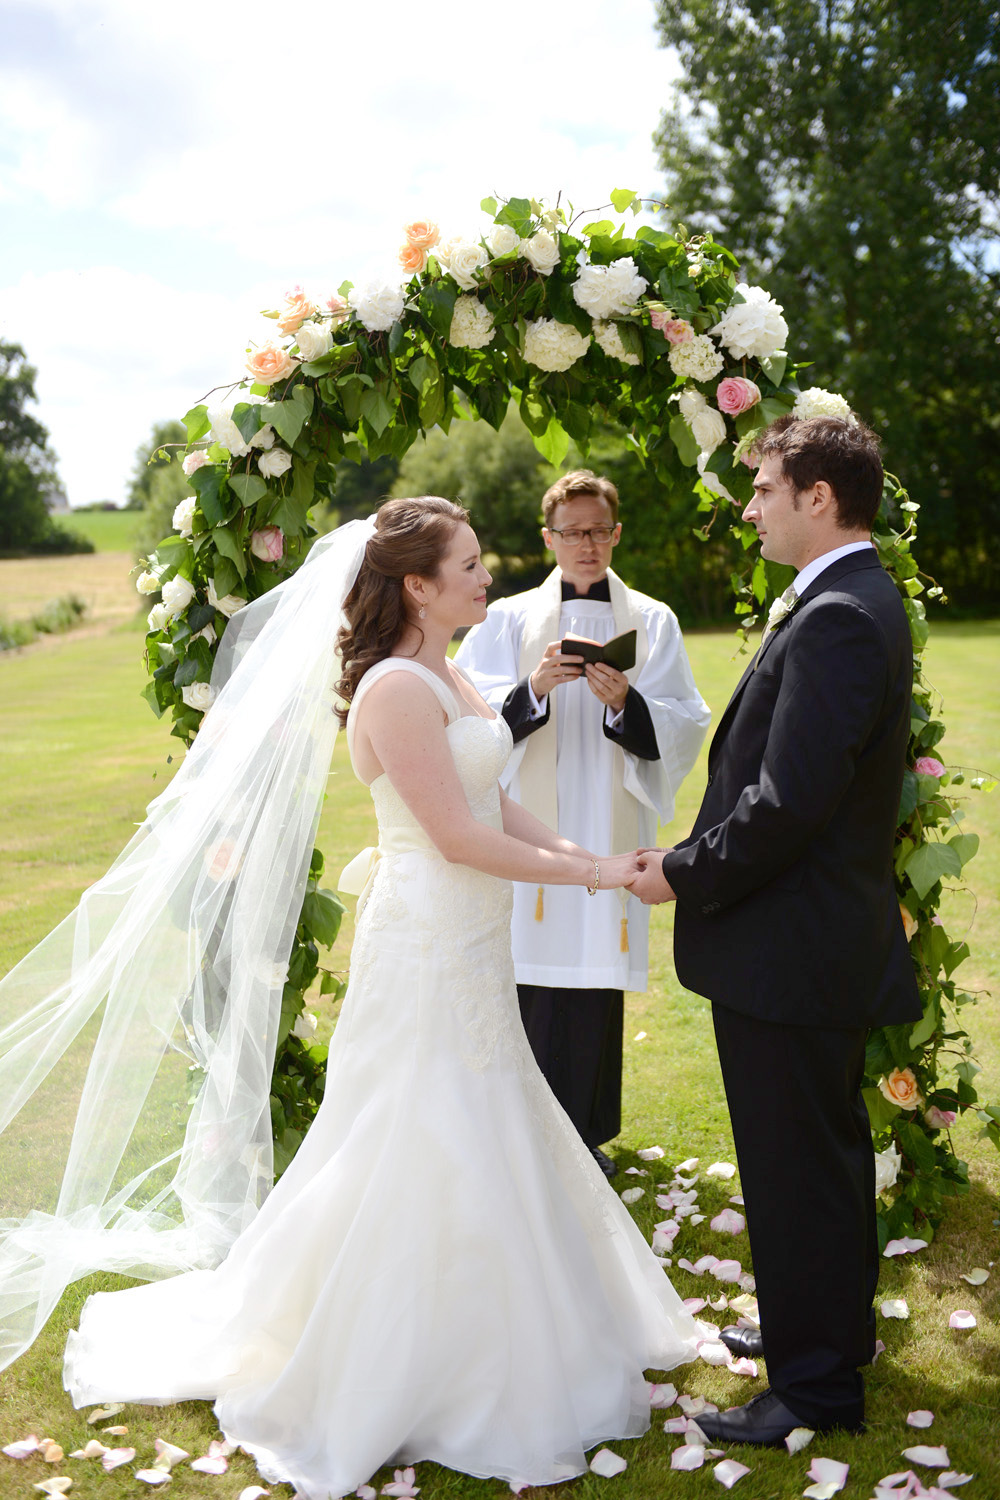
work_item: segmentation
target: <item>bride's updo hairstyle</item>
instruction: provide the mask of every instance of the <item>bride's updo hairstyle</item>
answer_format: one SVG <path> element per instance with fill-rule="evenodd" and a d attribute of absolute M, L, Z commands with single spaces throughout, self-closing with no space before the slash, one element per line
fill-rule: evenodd
<path fill-rule="evenodd" d="M 417 624 L 407 614 L 402 580 L 412 574 L 434 580 L 458 525 L 469 520 L 468 512 L 458 504 L 436 496 L 387 500 L 377 512 L 375 535 L 369 540 L 358 576 L 342 607 L 348 623 L 339 633 L 337 645 L 344 673 L 336 685 L 336 692 L 348 706 L 365 672 L 391 654 L 408 624 Z M 336 710 L 342 725 L 346 723 L 347 707 Z"/>

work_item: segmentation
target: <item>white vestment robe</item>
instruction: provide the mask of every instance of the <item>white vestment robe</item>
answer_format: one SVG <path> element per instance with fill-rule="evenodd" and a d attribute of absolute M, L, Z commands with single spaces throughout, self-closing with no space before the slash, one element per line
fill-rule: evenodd
<path fill-rule="evenodd" d="M 496 713 L 500 713 L 510 691 L 536 667 L 548 643 L 573 633 L 604 643 L 627 629 L 637 629 L 637 664 L 626 676 L 648 705 L 660 758 L 653 761 L 631 754 L 604 734 L 605 708 L 582 679 L 559 685 L 549 697 L 549 721 L 516 744 L 503 780 L 508 793 L 564 836 L 597 854 L 620 853 L 656 842 L 657 822 L 671 820 L 677 789 L 695 761 L 711 716 L 694 682 L 676 618 L 667 606 L 628 588 L 609 570 L 610 602 L 585 598 L 561 599 L 561 574 L 557 568 L 539 588 L 491 604 L 486 620 L 464 638 L 455 659 Z M 600 891 L 592 898 L 578 886 L 545 886 L 540 903 L 538 887 L 517 882 L 514 889 L 513 946 L 517 982 L 554 988 L 646 990 L 648 977 L 648 908 L 626 893 Z M 623 914 L 627 919 L 627 952 L 622 939 Z"/>

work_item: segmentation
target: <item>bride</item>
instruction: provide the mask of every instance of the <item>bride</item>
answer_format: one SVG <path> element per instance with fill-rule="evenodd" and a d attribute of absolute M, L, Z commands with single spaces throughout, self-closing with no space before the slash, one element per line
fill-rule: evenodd
<path fill-rule="evenodd" d="M 645 1368 L 668 1369 L 694 1358 L 708 1331 L 691 1317 L 539 1074 L 519 1022 L 510 950 L 511 881 L 585 885 L 599 901 L 635 873 L 635 856 L 596 857 L 556 835 L 501 793 L 497 780 L 511 748 L 509 731 L 445 654 L 454 630 L 484 618 L 489 579 L 465 511 L 444 499 L 388 501 L 372 522 L 354 522 L 319 544 L 295 578 L 234 618 L 218 660 L 221 692 L 182 771 L 149 814 L 160 854 L 198 823 L 199 793 L 220 773 L 231 800 L 214 819 L 194 887 L 217 897 L 208 923 L 205 897 L 174 879 L 171 926 L 178 927 L 183 888 L 202 955 L 178 1005 L 178 1024 L 207 1072 L 170 1187 L 145 1195 L 132 1184 L 83 1211 L 95 1242 L 60 1280 L 102 1264 L 169 1278 L 89 1299 L 66 1349 L 65 1382 L 75 1404 L 213 1399 L 222 1431 L 254 1456 L 263 1475 L 313 1500 L 349 1495 L 384 1463 L 432 1460 L 472 1475 L 542 1485 L 580 1474 L 595 1443 L 642 1434 L 650 1424 Z M 299 710 L 313 662 L 324 662 L 328 686 L 337 627 L 348 743 L 355 772 L 372 791 L 380 843 L 367 857 L 347 994 L 330 1049 L 325 1100 L 294 1161 L 259 1209 L 226 1200 L 216 1158 L 261 1168 L 234 1118 L 260 1120 L 261 1066 L 231 1066 L 270 1012 L 252 997 L 276 992 L 258 972 L 288 928 L 271 907 L 297 911 L 305 878 L 294 830 L 314 830 L 333 703 Z M 60 1205 L 12 1235 L 0 1259 L 0 1291 L 10 1255 L 58 1260 Z M 148 864 L 129 886 L 129 850 L 112 873 L 134 903 L 154 874 Z M 214 1254 L 190 1245 L 207 1218 Z M 259 724 L 262 680 L 274 701 Z M 258 929 L 271 929 L 270 948 L 253 948 Z M 212 985 L 225 984 L 225 1008 L 213 1003 Z M 283 795 L 276 822 L 261 811 Z"/>

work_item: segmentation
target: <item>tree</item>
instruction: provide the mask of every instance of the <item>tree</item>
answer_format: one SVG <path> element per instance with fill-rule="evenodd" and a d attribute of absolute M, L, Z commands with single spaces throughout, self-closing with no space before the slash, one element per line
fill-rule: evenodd
<path fill-rule="evenodd" d="M 1000 604 L 1000 567 L 993 542 L 1000 522 L 1000 429 L 995 394 L 1000 384 L 1000 274 L 996 246 L 1000 192 L 1000 16 L 992 0 L 657 0 L 661 41 L 677 49 L 684 72 L 675 103 L 663 113 L 656 143 L 667 179 L 671 215 L 693 230 L 712 229 L 738 254 L 748 280 L 760 280 L 786 309 L 793 358 L 814 357 L 816 383 L 835 387 L 884 434 L 887 467 L 902 475 L 922 510 L 918 556 L 961 605 L 985 609 Z"/>
<path fill-rule="evenodd" d="M 172 448 L 184 447 L 186 440 L 186 431 L 183 424 L 175 419 L 170 421 L 154 423 L 149 439 L 136 449 L 133 471 L 127 493 L 126 510 L 141 510 L 147 508 L 153 495 L 154 482 L 158 473 L 171 464 Z M 186 488 L 182 480 L 178 500 Z"/>
<path fill-rule="evenodd" d="M 59 528 L 49 515 L 44 497 L 56 486 L 55 457 L 48 445 L 48 431 L 26 408 L 36 400 L 34 381 L 37 375 L 20 345 L 0 340 L 0 554 L 70 552 L 93 551 L 92 543 Z"/>

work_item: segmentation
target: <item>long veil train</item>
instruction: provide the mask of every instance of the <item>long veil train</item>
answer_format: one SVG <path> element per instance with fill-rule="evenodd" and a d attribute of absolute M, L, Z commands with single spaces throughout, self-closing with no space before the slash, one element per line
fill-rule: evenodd
<path fill-rule="evenodd" d="M 284 978 L 337 731 L 333 689 L 342 601 L 353 583 L 375 525 L 371 520 L 351 522 L 317 542 L 300 571 L 230 620 L 212 674 L 219 693 L 189 754 L 166 790 L 149 805 L 146 820 L 106 875 L 85 892 L 77 908 L 0 982 L 0 1369 L 33 1342 L 69 1283 L 98 1269 L 151 1278 L 216 1264 L 267 1195 L 272 1178 L 269 1090 Z"/>

